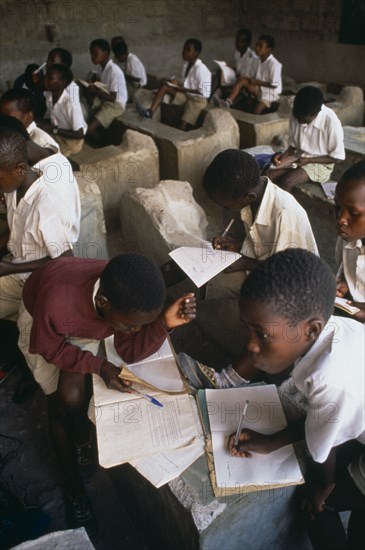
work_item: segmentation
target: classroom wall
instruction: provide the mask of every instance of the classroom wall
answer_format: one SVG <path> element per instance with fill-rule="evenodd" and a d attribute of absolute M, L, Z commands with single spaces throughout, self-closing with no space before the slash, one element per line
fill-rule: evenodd
<path fill-rule="evenodd" d="M 365 46 L 357 46 L 338 43 L 338 37 L 342 0 L 102 0 L 0 0 L 0 15 L 3 22 L 0 33 L 0 58 L 1 64 L 0 85 L 2 90 L 31 62 L 42 63 L 51 47 L 64 46 L 74 53 L 74 74 L 83 77 L 92 67 L 88 53 L 88 44 L 93 38 L 102 37 L 109 39 L 116 34 L 122 34 L 129 44 L 130 50 L 140 56 L 151 73 L 162 75 L 179 74 L 182 44 L 187 37 L 196 37 L 202 39 L 204 45 L 202 59 L 212 68 L 212 58 L 231 59 L 234 47 L 234 36 L 238 27 L 244 25 L 251 29 L 255 40 L 260 33 L 272 33 L 277 40 L 276 56 L 283 63 L 284 73 L 299 81 L 316 80 L 320 81 L 352 83 L 365 87 Z"/>

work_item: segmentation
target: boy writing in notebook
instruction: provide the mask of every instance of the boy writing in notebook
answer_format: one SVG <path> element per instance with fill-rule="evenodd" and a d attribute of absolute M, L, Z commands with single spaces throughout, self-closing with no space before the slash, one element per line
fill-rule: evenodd
<path fill-rule="evenodd" d="M 287 191 L 291 191 L 294 186 L 308 182 L 314 182 L 323 183 L 329 180 L 335 164 L 345 159 L 344 139 L 342 126 L 340 121 L 333 110 L 324 105 L 323 95 L 319 88 L 312 86 L 305 86 L 296 95 L 290 117 L 289 136 L 289 148 L 283 153 L 277 153 L 273 158 L 273 163 L 277 168 L 267 170 L 266 175 L 279 186 Z M 296 166 L 285 166 L 286 159 L 294 157 L 298 160 L 295 161 Z M 283 169 L 279 168 L 283 165 Z"/>
<path fill-rule="evenodd" d="M 98 76 L 99 81 L 105 86 L 100 87 L 92 83 L 85 89 L 90 102 L 91 112 L 91 117 L 88 121 L 88 138 L 97 145 L 100 141 L 104 130 L 108 129 L 114 119 L 123 114 L 128 98 L 127 86 L 123 72 L 113 61 L 110 57 L 110 46 L 107 40 L 101 39 L 91 41 L 90 48 L 91 61 L 96 65 L 100 65 L 101 71 Z"/>
<path fill-rule="evenodd" d="M 282 79 L 281 74 L 282 66 L 280 62 L 273 56 L 272 52 L 275 47 L 275 39 L 270 35 L 261 35 L 256 44 L 255 52 L 258 58 L 253 69 L 253 77 L 246 75 L 241 77 L 234 86 L 227 100 L 221 100 L 213 98 L 216 105 L 226 108 L 233 107 L 242 89 L 251 96 L 252 100 L 251 105 L 245 110 L 259 115 L 264 113 L 264 111 L 271 108 L 273 103 L 277 102 L 282 91 Z"/>
<path fill-rule="evenodd" d="M 128 45 L 123 41 L 117 41 L 112 48 L 115 58 L 120 64 L 126 80 L 128 92 L 129 101 L 131 101 L 135 92 L 138 88 L 143 87 L 147 84 L 147 77 L 145 67 L 139 58 L 133 53 L 129 52 Z"/>
<path fill-rule="evenodd" d="M 209 70 L 199 58 L 202 50 L 202 44 L 200 40 L 192 38 L 186 41 L 183 47 L 182 57 L 184 62 L 180 81 L 174 80 L 168 81 L 161 86 L 154 99 L 150 108 L 146 109 L 137 103 L 137 110 L 143 116 L 151 118 L 161 103 L 165 95 L 171 96 L 171 104 L 184 105 L 184 110 L 179 128 L 184 131 L 194 128 L 201 112 L 206 106 L 210 95 L 211 81 L 211 74 Z"/>
<path fill-rule="evenodd" d="M 353 318 L 361 322 L 365 322 L 365 162 L 363 159 L 345 172 L 336 186 L 335 199 L 337 214 L 337 225 L 338 237 L 336 249 L 337 258 L 340 265 L 337 275 L 337 296 L 348 299 L 350 305 L 357 307 L 361 310 L 354 314 Z"/>
<path fill-rule="evenodd" d="M 50 430 L 56 452 L 64 471 L 66 505 L 70 526 L 92 527 L 95 518 L 77 467 L 91 464 L 91 426 L 86 414 L 90 397 L 88 390 L 90 374 L 97 374 L 103 379 L 107 387 L 121 391 L 128 391 L 129 384 L 118 377 L 120 370 L 103 356 L 97 356 L 100 341 L 114 334 L 114 345 L 119 355 L 128 363 L 139 361 L 154 353 L 162 344 L 170 330 L 186 323 L 195 317 L 195 299 L 193 294 L 184 295 L 165 309 L 165 285 L 158 267 L 144 256 L 135 254 L 125 254 L 114 257 L 110 262 L 75 258 L 61 259 L 40 270 L 29 278 L 23 292 L 24 303 L 18 324 L 20 332 L 19 345 L 35 378 L 48 398 Z"/>
<path fill-rule="evenodd" d="M 343 509 L 364 510 L 365 498 L 359 499 L 364 482 L 364 476 L 359 483 L 357 474 L 353 474 L 353 482 L 348 474 L 347 467 L 365 453 L 365 375 L 363 355 L 365 342 L 363 326 L 354 320 L 331 316 L 336 292 L 336 280 L 330 269 L 321 259 L 304 250 L 293 249 L 280 252 L 261 263 L 242 285 L 239 302 L 241 318 L 248 331 L 247 348 L 253 365 L 256 370 L 272 375 L 290 371 L 290 382 L 293 390 L 301 395 L 304 410 L 302 414 L 285 429 L 272 435 L 266 435 L 247 429 L 242 430 L 237 447 L 234 443 L 235 433 L 230 436 L 228 446 L 231 455 L 244 458 L 251 457 L 251 453 L 269 453 L 293 442 L 305 440 L 311 461 L 307 472 L 303 508 L 310 521 L 309 528 L 315 548 L 346 548 L 346 544 L 330 543 L 318 545 L 318 538 L 321 534 L 323 523 L 330 521 L 339 531 L 341 523 L 333 507 L 342 501 Z M 344 487 L 343 481 L 346 476 L 353 486 L 341 494 Z M 354 530 L 358 534 L 362 531 L 360 522 Z M 343 444 L 352 441 L 351 450 Z M 336 454 L 340 460 L 336 470 Z"/>

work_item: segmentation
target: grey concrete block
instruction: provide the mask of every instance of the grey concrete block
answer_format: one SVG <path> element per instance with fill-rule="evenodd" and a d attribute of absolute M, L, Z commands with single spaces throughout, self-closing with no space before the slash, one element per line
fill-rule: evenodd
<path fill-rule="evenodd" d="M 233 109 L 229 111 L 237 123 L 239 128 L 240 138 L 240 148 L 244 149 L 249 147 L 253 147 L 257 145 L 263 145 L 270 144 L 275 135 L 282 134 L 287 134 L 289 130 L 289 113 L 282 113 L 278 112 L 261 115 L 256 115 Z"/>
<path fill-rule="evenodd" d="M 129 131 L 124 134 L 121 146 L 108 146 L 97 150 L 85 145 L 80 153 L 71 157 L 72 161 L 77 164 L 85 182 L 99 186 L 101 194 L 106 224 L 108 231 L 119 227 L 119 220 L 118 207 L 121 196 L 127 191 L 139 187 L 153 187 L 159 180 L 158 151 L 152 139 L 139 133 Z"/>
<path fill-rule="evenodd" d="M 341 91 L 336 101 L 327 103 L 327 106 L 334 110 L 341 122 L 343 126 L 363 126 L 364 122 L 364 101 L 363 92 L 361 88 L 354 86 L 345 86 Z"/>

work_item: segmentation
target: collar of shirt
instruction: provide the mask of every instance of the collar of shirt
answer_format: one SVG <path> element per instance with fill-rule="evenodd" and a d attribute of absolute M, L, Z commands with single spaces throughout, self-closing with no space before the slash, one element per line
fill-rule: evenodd
<path fill-rule="evenodd" d="M 361 252 L 361 253 L 365 253 L 365 245 L 362 244 L 362 240 L 360 239 L 356 240 L 347 242 L 344 246 L 344 248 L 349 249 L 354 249 L 358 248 Z"/>
<path fill-rule="evenodd" d="M 110 67 L 113 62 L 112 59 L 109 59 L 107 63 L 104 68 L 104 70 L 103 68 L 101 72 L 102 74 L 106 71 L 108 67 Z"/>
<path fill-rule="evenodd" d="M 308 127 L 312 126 L 318 129 L 322 129 L 323 127 L 323 120 L 325 116 L 325 114 L 322 105 L 321 109 L 318 114 L 312 122 L 304 127 L 306 128 L 310 128 Z"/>
<path fill-rule="evenodd" d="M 271 53 L 266 59 L 262 61 L 260 58 L 260 61 L 262 64 L 272 59 L 273 57 L 273 56 Z"/>
<path fill-rule="evenodd" d="M 92 300 L 93 306 L 96 312 L 97 312 L 96 306 L 95 303 L 95 299 L 98 289 L 99 291 L 100 283 L 100 278 L 98 278 L 95 283 L 93 289 Z"/>
<path fill-rule="evenodd" d="M 30 123 L 27 127 L 27 131 L 29 135 L 31 135 L 33 131 L 34 132 L 37 127 L 35 122 L 34 121 Z"/>
<path fill-rule="evenodd" d="M 29 205 L 31 205 L 34 200 L 36 196 L 42 188 L 44 184 L 42 180 L 42 176 L 43 174 L 37 170 L 35 170 L 33 166 L 32 171 L 39 174 L 39 176 L 33 183 L 26 192 L 22 199 L 23 200 Z M 16 191 L 13 191 L 14 195 L 16 202 Z"/>
<path fill-rule="evenodd" d="M 257 224 L 261 225 L 268 226 L 272 223 L 272 212 L 274 200 L 274 196 L 275 188 L 273 183 L 266 177 L 264 175 L 262 179 L 266 180 L 266 186 L 263 197 L 256 216 L 255 220 L 252 220 L 252 211 L 250 205 L 244 207 L 241 211 L 241 218 L 245 225 L 251 228 L 253 225 Z"/>

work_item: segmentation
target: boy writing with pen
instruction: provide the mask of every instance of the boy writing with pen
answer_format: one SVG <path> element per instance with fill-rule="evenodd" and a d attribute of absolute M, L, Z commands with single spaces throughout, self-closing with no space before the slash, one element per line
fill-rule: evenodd
<path fill-rule="evenodd" d="M 24 288 L 22 305 L 18 323 L 20 334 L 19 345 L 35 378 L 47 396 L 51 437 L 65 477 L 65 501 L 69 526 L 84 526 L 88 529 L 95 527 L 95 517 L 77 466 L 89 465 L 92 459 L 92 438 L 91 425 L 86 415 L 90 396 L 90 374 L 97 374 L 102 378 L 108 388 L 123 391 L 132 391 L 130 383 L 119 378 L 120 369 L 98 353 L 100 341 L 114 334 L 114 345 L 119 355 L 128 363 L 139 361 L 152 354 L 161 346 L 169 331 L 195 318 L 195 298 L 193 294 L 184 295 L 165 309 L 165 285 L 158 267 L 145 257 L 137 254 L 122 254 L 109 261 L 74 258 L 54 261 L 30 276 Z"/>
<path fill-rule="evenodd" d="M 252 379 L 255 370 L 273 375 L 290 370 L 291 395 L 299 394 L 303 412 L 283 430 L 269 436 L 247 429 L 242 430 L 237 441 L 237 433 L 230 436 L 228 447 L 233 457 L 250 458 L 253 453 L 266 454 L 296 441 L 305 440 L 310 457 L 302 501 L 302 507 L 308 519 L 308 529 L 314 548 L 362 548 L 365 542 L 363 523 L 365 508 L 365 387 L 363 353 L 365 343 L 363 326 L 354 320 L 331 316 L 336 290 L 335 278 L 328 266 L 316 256 L 304 250 L 292 249 L 275 254 L 260 264 L 242 285 L 239 302 L 241 318 L 248 331 L 247 349 L 254 369 L 245 376 Z M 338 511 L 352 510 L 348 528 L 347 541 Z"/>

